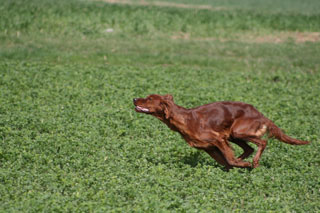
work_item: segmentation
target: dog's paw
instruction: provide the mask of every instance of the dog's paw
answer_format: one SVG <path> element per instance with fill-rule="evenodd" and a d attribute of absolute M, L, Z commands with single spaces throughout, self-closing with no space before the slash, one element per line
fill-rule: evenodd
<path fill-rule="evenodd" d="M 255 161 L 253 161 L 252 166 L 253 168 L 257 168 L 259 165 L 259 163 Z"/>

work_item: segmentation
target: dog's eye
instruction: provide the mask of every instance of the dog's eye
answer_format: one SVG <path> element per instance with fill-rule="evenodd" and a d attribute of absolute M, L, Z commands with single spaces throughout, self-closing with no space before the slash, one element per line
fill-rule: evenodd
<path fill-rule="evenodd" d="M 152 97 L 149 97 L 148 100 L 151 101 L 152 101 Z"/>

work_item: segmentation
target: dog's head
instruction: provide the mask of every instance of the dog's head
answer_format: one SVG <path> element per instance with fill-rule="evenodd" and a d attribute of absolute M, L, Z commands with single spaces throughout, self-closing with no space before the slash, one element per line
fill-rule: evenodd
<path fill-rule="evenodd" d="M 167 119 L 170 117 L 170 108 L 173 103 L 173 97 L 170 95 L 164 95 L 164 96 L 152 94 L 145 98 L 134 98 L 133 100 L 135 107 L 136 112 L 144 113 L 153 115 L 160 118 L 163 117 Z"/>

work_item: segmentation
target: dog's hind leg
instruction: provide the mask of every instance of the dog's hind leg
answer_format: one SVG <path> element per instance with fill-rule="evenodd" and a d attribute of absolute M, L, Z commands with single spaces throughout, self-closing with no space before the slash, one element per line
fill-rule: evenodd
<path fill-rule="evenodd" d="M 256 154 L 253 160 L 253 167 L 255 168 L 259 166 L 259 161 L 264 150 L 267 144 L 266 140 L 261 139 L 266 132 L 267 130 L 267 126 L 264 121 L 251 119 L 246 119 L 233 125 L 232 129 L 231 134 L 232 137 L 238 139 L 248 141 L 255 143 L 258 147 L 257 153 Z"/>
<path fill-rule="evenodd" d="M 263 140 L 259 138 L 249 138 L 248 140 L 254 143 L 258 146 L 258 149 L 256 154 L 253 160 L 253 167 L 255 168 L 259 166 L 259 161 L 263 152 L 267 145 L 267 141 L 265 140 Z"/>

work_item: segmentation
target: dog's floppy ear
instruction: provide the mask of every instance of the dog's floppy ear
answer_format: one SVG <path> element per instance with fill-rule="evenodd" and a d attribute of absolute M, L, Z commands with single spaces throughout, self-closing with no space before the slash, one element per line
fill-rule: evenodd
<path fill-rule="evenodd" d="M 171 114 L 171 108 L 174 103 L 173 102 L 173 96 L 169 94 L 168 94 L 164 96 L 163 104 L 164 106 L 164 110 L 165 118 L 168 119 L 170 118 Z"/>
<path fill-rule="evenodd" d="M 165 100 L 173 101 L 173 96 L 169 94 L 167 94 L 164 96 Z"/>

